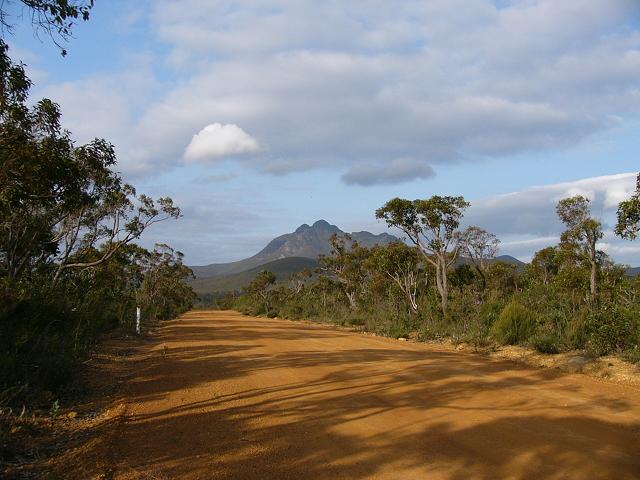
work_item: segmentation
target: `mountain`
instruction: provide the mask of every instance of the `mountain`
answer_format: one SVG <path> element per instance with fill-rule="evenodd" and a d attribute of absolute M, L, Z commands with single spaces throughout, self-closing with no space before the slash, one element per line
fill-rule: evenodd
<path fill-rule="evenodd" d="M 498 262 L 509 263 L 515 265 L 518 269 L 519 270 L 524 269 L 525 265 L 527 264 L 523 262 L 512 256 L 508 255 L 502 255 L 495 257 L 494 262 Z"/>
<path fill-rule="evenodd" d="M 640 267 L 631 267 L 633 268 L 628 268 L 626 271 L 626 275 L 634 277 L 640 275 Z"/>
<path fill-rule="evenodd" d="M 306 269 L 313 270 L 319 266 L 318 261 L 310 258 L 302 257 L 288 257 L 270 262 L 242 272 L 226 275 L 214 277 L 202 277 L 189 281 L 189 283 L 199 295 L 211 294 L 220 296 L 222 294 L 229 292 L 239 291 L 253 280 L 261 271 L 266 270 L 273 272 L 276 276 L 278 282 L 287 280 L 291 274 L 300 272 Z"/>
<path fill-rule="evenodd" d="M 311 225 L 304 224 L 297 228 L 294 232 L 282 235 L 272 240 L 265 248 L 255 255 L 249 258 L 235 262 L 202 266 L 191 266 L 197 278 L 208 278 L 224 276 L 240 273 L 279 259 L 294 257 L 302 257 L 316 260 L 319 254 L 328 255 L 331 249 L 329 239 L 333 234 L 344 235 L 345 233 L 336 226 L 330 224 L 324 220 L 320 220 Z M 351 233 L 352 238 L 364 247 L 371 247 L 377 244 L 383 245 L 400 240 L 394 236 L 384 233 L 377 235 L 364 231 Z"/>
<path fill-rule="evenodd" d="M 515 265 L 519 271 L 523 270 L 526 265 L 527 264 L 512 256 L 508 255 L 501 255 L 487 261 L 488 265 L 499 262 L 511 264 Z M 471 259 L 466 257 L 460 256 L 456 262 L 456 266 L 459 265 L 466 264 L 471 266 L 473 263 Z"/>

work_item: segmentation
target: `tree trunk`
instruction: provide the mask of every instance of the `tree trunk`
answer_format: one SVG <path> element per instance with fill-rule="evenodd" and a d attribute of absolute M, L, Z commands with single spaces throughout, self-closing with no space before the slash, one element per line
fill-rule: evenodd
<path fill-rule="evenodd" d="M 591 265 L 590 286 L 591 299 L 594 303 L 597 298 L 597 287 L 598 265 L 597 259 L 596 240 L 594 236 L 590 243 L 590 261 Z"/>
<path fill-rule="evenodd" d="M 441 297 L 441 306 L 443 315 L 446 314 L 448 303 L 448 291 L 446 259 L 438 257 L 437 261 L 436 276 L 436 285 L 439 293 Z"/>
<path fill-rule="evenodd" d="M 356 292 L 351 292 L 345 291 L 346 296 L 347 296 L 349 301 L 350 307 L 353 311 L 357 309 L 356 296 Z"/>
<path fill-rule="evenodd" d="M 597 296 L 597 262 L 594 260 L 592 260 L 591 263 L 590 289 L 591 297 L 592 301 L 595 301 Z"/>

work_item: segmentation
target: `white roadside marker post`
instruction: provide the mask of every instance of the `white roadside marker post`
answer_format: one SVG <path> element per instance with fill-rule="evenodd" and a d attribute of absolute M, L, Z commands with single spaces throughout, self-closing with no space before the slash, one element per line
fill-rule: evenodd
<path fill-rule="evenodd" d="M 136 309 L 136 332 L 139 336 L 141 332 L 141 310 L 139 306 L 137 306 Z"/>

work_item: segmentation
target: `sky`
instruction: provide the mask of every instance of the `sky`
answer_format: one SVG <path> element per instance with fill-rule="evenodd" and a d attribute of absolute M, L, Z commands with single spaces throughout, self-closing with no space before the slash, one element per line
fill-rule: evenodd
<path fill-rule="evenodd" d="M 189 265 L 239 260 L 258 252 L 271 238 L 322 218 L 347 231 L 387 231 L 375 218 L 374 211 L 392 197 L 427 198 L 433 195 L 462 195 L 472 203 L 463 220 L 494 232 L 502 241 L 501 253 L 528 260 L 536 250 L 556 243 L 562 230 L 554 206 L 563 197 L 582 193 L 592 200 L 593 213 L 604 223 L 605 237 L 599 246 L 619 262 L 640 266 L 640 242 L 618 240 L 612 232 L 618 202 L 632 195 L 640 165 L 640 3 L 636 0 L 369 0 L 355 1 L 269 0 L 237 1 L 161 0 L 97 0 L 89 22 L 77 25 L 64 58 L 45 35 L 35 35 L 28 21 L 21 19 L 9 40 L 12 58 L 23 61 L 34 84 L 31 99 L 50 98 L 62 106 L 62 121 L 79 145 L 99 136 L 114 143 L 118 156 L 117 170 L 142 193 L 171 197 L 182 209 L 182 219 L 155 225 L 141 239 L 146 246 L 166 242 L 183 252 Z M 22 13 L 14 2 L 11 14 Z"/>

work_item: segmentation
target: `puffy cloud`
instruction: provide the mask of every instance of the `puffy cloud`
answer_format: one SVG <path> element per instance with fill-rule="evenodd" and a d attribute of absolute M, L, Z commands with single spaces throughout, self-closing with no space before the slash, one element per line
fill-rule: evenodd
<path fill-rule="evenodd" d="M 187 162 L 211 162 L 225 157 L 258 152 L 260 148 L 258 142 L 237 125 L 233 124 L 226 124 L 214 123 L 208 125 L 194 135 L 191 141 L 185 150 L 184 157 Z"/>
<path fill-rule="evenodd" d="M 353 184 L 365 186 L 402 183 L 413 180 L 429 178 L 435 175 L 433 169 L 428 165 L 423 162 L 412 159 L 401 158 L 392 160 L 389 164 L 378 165 L 376 164 L 359 164 L 354 166 L 341 177 L 348 184 Z"/>

